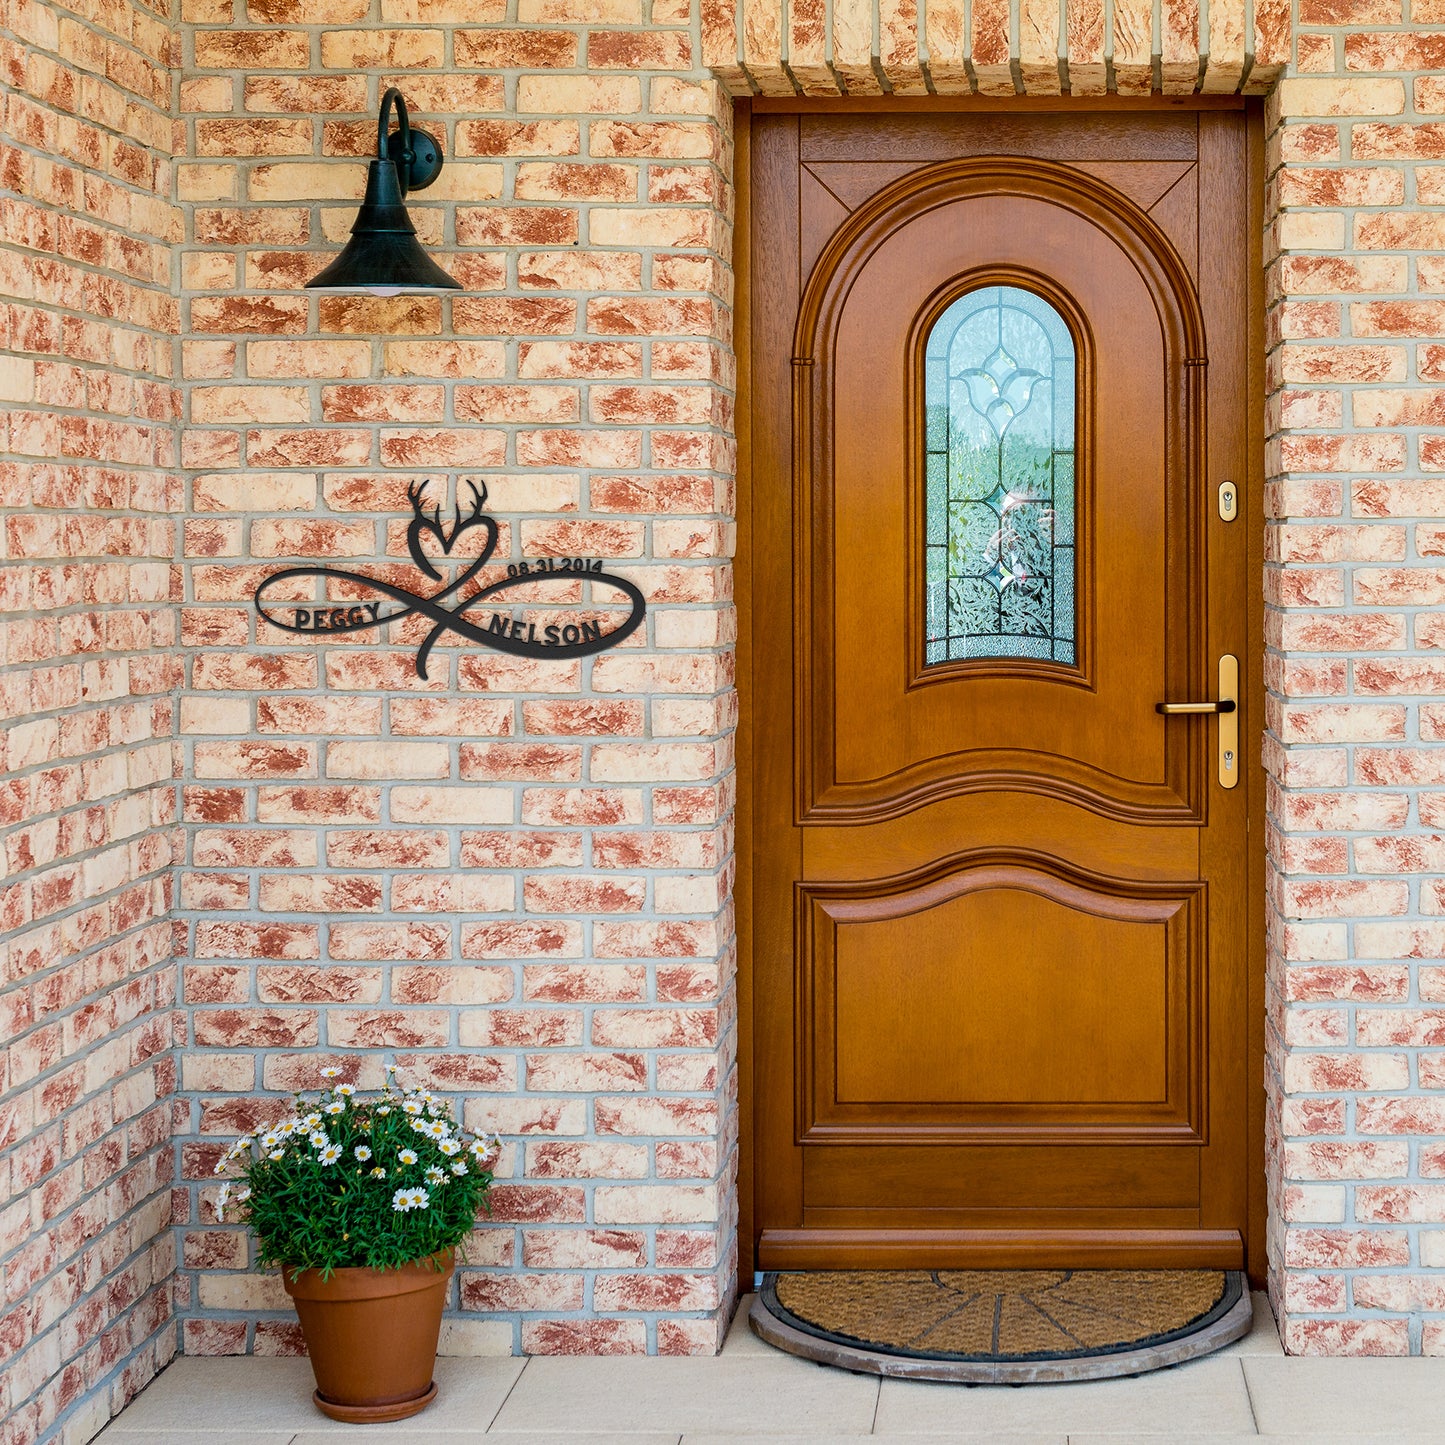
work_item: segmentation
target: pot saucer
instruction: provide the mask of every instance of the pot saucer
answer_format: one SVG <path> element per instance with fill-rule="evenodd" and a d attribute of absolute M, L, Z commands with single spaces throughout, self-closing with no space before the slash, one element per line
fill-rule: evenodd
<path fill-rule="evenodd" d="M 319 1410 L 329 1418 L 348 1423 L 385 1423 L 407 1418 L 418 1413 L 433 1401 L 437 1394 L 437 1385 L 433 1380 L 427 1390 L 420 1395 L 398 1401 L 366 1405 L 354 1405 L 331 1401 L 318 1390 L 313 1391 L 313 1400 Z"/>

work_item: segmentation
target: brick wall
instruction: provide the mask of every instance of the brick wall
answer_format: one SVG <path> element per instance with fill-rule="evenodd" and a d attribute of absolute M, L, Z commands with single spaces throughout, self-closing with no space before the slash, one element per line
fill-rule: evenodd
<path fill-rule="evenodd" d="M 791 4 L 616 0 L 186 0 L 177 25 L 137 5 L 79 10 L 8 0 L 0 10 L 0 245 L 5 756 L 4 1017 L 0 1246 L 7 1290 L 2 1440 L 85 1436 L 171 1349 L 168 1129 L 178 1136 L 176 1305 L 191 1352 L 294 1351 L 298 1340 L 273 1281 L 248 1272 L 244 1235 L 213 1222 L 207 1178 L 218 1147 L 333 1062 L 364 1084 L 395 1060 L 508 1139 L 497 1206 L 456 1286 L 445 1348 L 455 1351 L 711 1351 L 734 1280 L 736 1098 L 733 970 L 731 120 L 729 93 L 1256 91 L 1269 98 L 1269 601 L 1271 1286 L 1294 1351 L 1445 1353 L 1445 866 L 1445 696 L 1434 607 L 1445 593 L 1445 311 L 1445 13 L 1437 0 L 1334 0 L 1162 7 L 953 4 Z M 403 567 L 407 482 L 423 478 L 436 501 L 485 480 L 504 558 L 604 556 L 648 594 L 647 626 L 616 651 L 578 663 L 520 661 L 443 644 L 425 685 L 413 673 L 415 632 L 300 641 L 259 622 L 249 596 L 260 576 L 301 560 Z M 448 167 L 411 208 L 424 240 L 470 293 L 447 299 L 316 297 L 300 290 L 350 227 L 386 83 L 444 143 Z M 178 791 L 185 829 L 172 900 L 171 812 Z M 172 917 L 183 991 L 172 1045 Z M 187 410 L 175 426 L 173 346 Z"/>
<path fill-rule="evenodd" d="M 1269 1092 L 1272 1292 L 1283 1311 L 1288 1349 L 1316 1353 L 1445 1354 L 1445 894 L 1445 665 L 1439 604 L 1445 600 L 1445 346 L 1445 8 L 1432 0 L 1299 0 L 1295 72 L 1270 99 L 1270 378 L 1267 566 L 1271 895 Z"/>
<path fill-rule="evenodd" d="M 173 1353 L 170 1108 L 175 971 L 169 921 L 174 826 L 173 703 L 180 670 L 170 576 L 182 490 L 176 468 L 175 307 L 170 246 L 180 236 L 171 178 L 171 18 L 138 2 L 73 7 L 9 0 L 0 9 L 0 674 L 0 838 L 4 851 L 0 920 L 0 1441 L 87 1437 Z"/>
<path fill-rule="evenodd" d="M 713 1352 L 732 1285 L 735 1163 L 732 875 L 731 610 L 730 103 L 698 67 L 688 6 L 668 0 L 534 0 L 382 0 L 379 21 L 365 0 L 188 0 L 178 188 L 189 217 L 182 265 L 188 486 L 183 621 L 188 683 L 180 704 L 187 854 L 178 889 L 185 934 L 185 1349 L 195 1352 L 294 1351 L 295 1320 L 275 1281 L 249 1274 L 245 1236 L 213 1224 L 207 1182 L 218 1145 L 333 1062 L 359 1083 L 378 1082 L 385 1061 L 461 1100 L 468 1122 L 507 1137 L 494 1213 L 459 1274 L 446 1347 L 461 1352 Z M 497 562 L 579 554 L 606 559 L 647 593 L 647 622 L 622 648 L 581 662 L 532 661 L 443 644 L 417 679 L 415 629 L 326 640 L 287 636 L 259 621 L 249 597 L 259 577 L 291 561 L 405 566 L 406 486 L 423 478 L 446 512 L 475 479 L 502 529 Z M 416 121 L 442 139 L 448 165 L 410 212 L 436 257 L 476 295 L 382 301 L 301 292 L 353 222 L 382 87 L 398 83 Z"/>

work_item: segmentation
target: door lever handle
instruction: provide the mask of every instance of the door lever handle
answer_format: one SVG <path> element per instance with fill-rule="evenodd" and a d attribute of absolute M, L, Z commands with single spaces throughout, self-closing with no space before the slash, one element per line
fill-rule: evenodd
<path fill-rule="evenodd" d="M 1176 702 L 1156 702 L 1156 712 L 1163 715 L 1219 714 L 1217 733 L 1217 779 L 1221 788 L 1232 789 L 1237 785 L 1239 778 L 1238 738 L 1239 724 L 1237 715 L 1239 688 L 1239 671 L 1237 658 L 1230 654 L 1222 654 L 1218 664 L 1218 701 Z"/>
<path fill-rule="evenodd" d="M 1156 712 L 1163 715 L 1227 714 L 1235 712 L 1238 703 L 1230 697 L 1216 701 L 1182 702 L 1160 702 L 1155 705 Z"/>

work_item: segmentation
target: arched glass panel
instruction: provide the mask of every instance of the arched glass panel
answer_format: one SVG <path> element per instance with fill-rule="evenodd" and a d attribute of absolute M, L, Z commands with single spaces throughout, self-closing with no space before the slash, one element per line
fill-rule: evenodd
<path fill-rule="evenodd" d="M 1051 304 L 1033 293 L 1013 286 L 989 286 L 960 296 L 936 321 L 927 340 L 925 360 L 926 452 L 926 664 L 985 658 L 1037 658 L 1072 664 L 1076 659 L 1075 576 L 1075 351 L 1068 325 Z"/>

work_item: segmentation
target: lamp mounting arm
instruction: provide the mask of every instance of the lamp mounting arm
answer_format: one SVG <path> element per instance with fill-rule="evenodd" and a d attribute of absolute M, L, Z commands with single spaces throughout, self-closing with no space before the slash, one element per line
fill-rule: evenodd
<path fill-rule="evenodd" d="M 403 198 L 411 191 L 424 189 L 436 179 L 442 167 L 441 151 L 435 140 L 424 131 L 412 129 L 405 100 L 397 88 L 389 86 L 383 93 L 379 112 L 377 152 L 379 160 L 391 160 L 395 164 Z M 394 132 L 389 131 L 390 114 L 394 106 L 400 128 Z"/>

